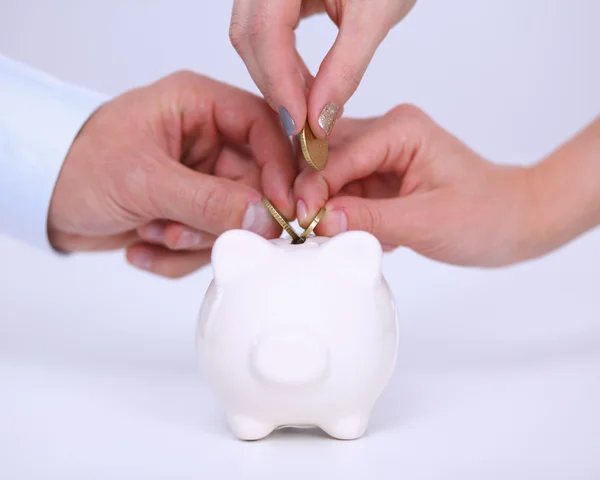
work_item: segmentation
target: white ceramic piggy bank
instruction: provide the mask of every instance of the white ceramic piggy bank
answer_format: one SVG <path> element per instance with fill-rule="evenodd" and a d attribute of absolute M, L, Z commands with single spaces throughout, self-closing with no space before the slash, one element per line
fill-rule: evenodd
<path fill-rule="evenodd" d="M 377 239 L 368 233 L 357 231 L 347 232 L 334 237 L 311 237 L 304 244 L 294 245 L 287 239 L 267 240 L 249 231 L 231 230 L 220 236 L 214 245 L 212 255 L 214 278 L 207 291 L 199 317 L 197 335 L 197 352 L 203 376 L 226 411 L 230 428 L 239 439 L 257 440 L 284 426 L 319 427 L 331 436 L 340 439 L 356 439 L 365 433 L 373 406 L 388 383 L 396 364 L 398 329 L 394 300 L 381 271 L 382 249 Z"/>

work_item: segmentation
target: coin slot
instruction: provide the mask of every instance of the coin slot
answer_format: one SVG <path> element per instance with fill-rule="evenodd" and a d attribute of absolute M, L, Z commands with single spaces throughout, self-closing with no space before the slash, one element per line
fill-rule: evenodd
<path fill-rule="evenodd" d="M 301 235 L 298 235 L 293 228 L 283 217 L 267 198 L 263 197 L 262 202 L 272 216 L 279 224 L 290 236 L 292 245 L 299 245 L 304 243 L 309 238 L 320 221 L 326 213 L 326 209 L 322 208 Z"/>

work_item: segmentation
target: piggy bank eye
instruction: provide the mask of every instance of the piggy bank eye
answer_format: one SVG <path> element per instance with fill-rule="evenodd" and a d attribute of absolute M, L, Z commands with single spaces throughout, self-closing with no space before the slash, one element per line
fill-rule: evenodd
<path fill-rule="evenodd" d="M 343 275 L 347 278 L 352 278 L 360 283 L 371 284 L 378 281 L 381 277 L 382 247 L 378 240 L 368 232 L 358 231 L 348 231 L 333 237 L 320 246 L 321 263 L 339 275 Z"/>
<path fill-rule="evenodd" d="M 236 229 L 227 231 L 217 238 L 212 250 L 211 261 L 214 275 L 215 283 L 220 285 L 231 281 L 239 277 L 244 276 L 250 271 L 257 269 L 267 260 L 269 256 L 278 251 L 276 247 L 267 240 L 259 235 L 249 231 Z"/>

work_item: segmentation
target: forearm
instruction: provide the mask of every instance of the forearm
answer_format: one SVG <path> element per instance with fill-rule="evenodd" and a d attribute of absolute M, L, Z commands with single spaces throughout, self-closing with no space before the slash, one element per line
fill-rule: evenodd
<path fill-rule="evenodd" d="M 76 134 L 92 112 L 106 99 L 102 96 L 66 83 L 11 59 L 0 56 L 0 234 L 6 234 L 25 243 L 49 249 L 46 230 L 47 213 L 54 186 L 66 155 Z"/>
<path fill-rule="evenodd" d="M 600 116 L 532 169 L 534 214 L 531 221 L 535 232 L 537 247 L 536 255 L 543 255 L 571 241 L 600 224 Z"/>

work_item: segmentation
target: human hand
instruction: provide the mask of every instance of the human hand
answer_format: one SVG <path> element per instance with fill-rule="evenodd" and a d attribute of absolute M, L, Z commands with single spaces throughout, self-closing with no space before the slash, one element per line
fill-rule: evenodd
<path fill-rule="evenodd" d="M 328 0 L 289 0 L 277 2 L 269 2 L 265 0 L 234 0 L 230 28 L 230 37 L 232 44 L 243 60 L 252 78 L 272 108 L 280 113 L 281 119 L 288 135 L 298 134 L 308 118 L 312 130 L 317 137 L 323 138 L 330 132 L 344 105 L 356 90 L 376 50 L 391 28 L 406 16 L 417 0 L 348 0 L 344 1 Z M 301 19 L 324 11 L 339 28 L 339 33 L 333 46 L 323 61 L 314 79 L 296 49 L 294 31 Z"/>
<path fill-rule="evenodd" d="M 91 251 L 126 248 L 128 260 L 135 265 L 166 277 L 181 277 L 210 262 L 210 249 L 216 237 L 226 230 L 234 228 L 248 229 L 268 238 L 277 237 L 282 232 L 261 203 L 262 191 L 287 216 L 292 217 L 296 213 L 290 189 L 296 172 L 291 160 L 291 147 L 275 115 L 263 100 L 249 93 L 190 72 L 179 72 L 150 85 L 127 92 L 104 105 L 91 116 L 73 143 L 58 179 L 49 209 L 48 232 L 50 241 L 56 249 L 66 251 Z"/>
<path fill-rule="evenodd" d="M 540 214 L 542 183 L 536 169 L 492 164 L 470 149 L 435 123 L 426 115 L 415 107 L 400 105 L 379 119 L 359 120 L 342 119 L 329 140 L 330 154 L 328 167 L 320 172 L 306 168 L 295 181 L 298 222 L 304 227 L 325 203 L 328 211 L 315 230 L 317 234 L 331 236 L 346 230 L 363 230 L 374 233 L 387 251 L 401 245 L 435 260 L 459 265 L 494 266 L 506 265 L 542 254 L 550 248 L 550 243 L 542 241 L 547 226 L 539 221 L 548 217 Z"/>

